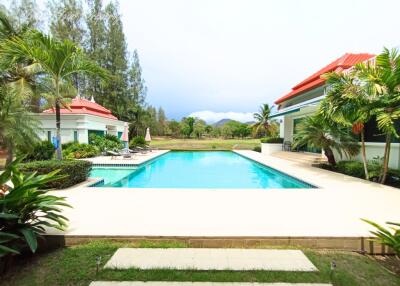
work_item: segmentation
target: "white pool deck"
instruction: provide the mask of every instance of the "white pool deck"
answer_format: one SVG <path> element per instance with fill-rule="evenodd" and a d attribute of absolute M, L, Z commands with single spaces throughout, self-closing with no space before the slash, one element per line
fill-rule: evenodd
<path fill-rule="evenodd" d="M 172 237 L 178 236 L 217 237 L 363 237 L 370 236 L 371 227 L 359 219 L 366 218 L 381 223 L 388 221 L 400 221 L 399 203 L 400 199 L 400 190 L 286 160 L 267 156 L 251 151 L 236 151 L 237 153 L 284 172 L 319 187 L 318 189 L 149 189 L 115 188 L 90 188 L 82 186 L 53 193 L 66 197 L 68 202 L 74 208 L 65 210 L 65 214 L 70 220 L 69 228 L 63 233 L 52 230 L 48 234 L 63 234 L 67 236 L 141 236 Z M 154 157 L 162 151 L 154 151 Z"/>

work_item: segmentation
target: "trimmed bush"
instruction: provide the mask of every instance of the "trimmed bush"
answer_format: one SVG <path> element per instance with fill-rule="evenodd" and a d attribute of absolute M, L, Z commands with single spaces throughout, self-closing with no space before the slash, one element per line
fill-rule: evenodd
<path fill-rule="evenodd" d="M 89 173 L 91 169 L 92 163 L 88 161 L 78 160 L 49 160 L 47 161 L 36 161 L 27 163 L 23 163 L 19 164 L 20 170 L 23 173 L 30 173 L 37 172 L 37 174 L 42 175 L 50 173 L 52 171 L 60 169 L 59 175 L 66 175 L 66 177 L 50 182 L 46 183 L 45 188 L 64 189 L 87 180 Z"/>
<path fill-rule="evenodd" d="M 99 149 L 95 146 L 93 145 L 82 143 L 68 143 L 64 145 L 63 146 L 63 155 L 64 159 L 77 159 L 94 157 L 100 153 Z"/>
<path fill-rule="evenodd" d="M 146 142 L 144 137 L 142 136 L 139 136 L 135 137 L 130 141 L 129 146 L 130 148 L 134 148 L 138 146 L 142 147 L 146 145 Z"/>
<path fill-rule="evenodd" d="M 361 178 L 365 178 L 363 163 L 359 161 L 339 161 L 335 167 L 336 171 L 350 176 Z"/>
<path fill-rule="evenodd" d="M 259 146 L 255 146 L 253 149 L 253 151 L 260 152 L 261 152 L 261 147 Z"/>
<path fill-rule="evenodd" d="M 123 145 L 121 141 L 115 136 L 110 135 L 100 136 L 95 134 L 91 134 L 89 138 L 89 144 L 96 146 L 101 152 L 105 151 L 106 150 L 119 150 L 123 148 Z"/>
<path fill-rule="evenodd" d="M 261 143 L 273 143 L 277 144 L 279 143 L 283 143 L 284 139 L 283 138 L 275 137 L 266 137 L 261 139 Z"/>
<path fill-rule="evenodd" d="M 35 144 L 32 150 L 27 152 L 23 162 L 26 162 L 35 161 L 48 160 L 52 159 L 55 152 L 55 148 L 51 142 L 46 140 L 39 143 Z"/>

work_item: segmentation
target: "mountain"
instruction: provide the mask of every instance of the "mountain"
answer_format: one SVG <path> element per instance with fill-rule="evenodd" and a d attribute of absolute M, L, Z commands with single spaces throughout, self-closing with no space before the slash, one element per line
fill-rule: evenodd
<path fill-rule="evenodd" d="M 231 121 L 235 121 L 234 120 L 226 118 L 225 118 L 223 119 L 222 119 L 212 124 L 214 127 L 220 127 L 224 125 L 226 123 Z"/>

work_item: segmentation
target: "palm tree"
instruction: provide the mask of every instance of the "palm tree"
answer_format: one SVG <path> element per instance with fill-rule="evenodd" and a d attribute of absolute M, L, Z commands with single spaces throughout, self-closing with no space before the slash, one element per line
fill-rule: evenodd
<path fill-rule="evenodd" d="M 359 148 L 357 142 L 347 129 L 339 125 L 332 124 L 332 122 L 325 121 L 323 117 L 319 115 L 315 115 L 304 118 L 298 126 L 293 138 L 294 144 L 293 143 L 294 148 L 305 145 L 315 148 L 321 148 L 327 158 L 330 165 L 335 166 L 336 162 L 333 151 L 336 150 L 342 158 L 343 153 L 347 156 L 352 156 L 358 154 Z"/>
<path fill-rule="evenodd" d="M 48 99 L 53 105 L 56 111 L 57 149 L 57 158 L 62 160 L 61 143 L 61 121 L 60 110 L 61 106 L 68 108 L 67 101 L 64 96 L 72 97 L 74 92 L 68 88 L 72 86 L 71 82 L 73 74 L 82 73 L 96 75 L 104 78 L 108 77 L 106 71 L 87 59 L 81 49 L 76 46 L 75 44 L 68 40 L 58 41 L 49 36 L 37 31 L 32 31 L 23 37 L 14 37 L 10 39 L 6 39 L 0 46 L 0 57 L 2 62 L 8 64 L 13 64 L 21 62 L 31 62 L 31 66 L 35 68 L 39 74 L 45 77 L 48 91 L 46 94 Z"/>
<path fill-rule="evenodd" d="M 327 120 L 335 121 L 336 123 L 351 127 L 353 134 L 360 135 L 361 143 L 361 151 L 364 168 L 365 178 L 369 181 L 369 175 L 367 165 L 367 160 L 365 142 L 365 131 L 364 126 L 372 118 L 371 99 L 364 86 L 360 85 L 355 70 L 348 73 L 339 73 L 333 72 L 323 75 L 329 87 L 327 90 L 327 96 L 321 103 L 319 110 L 319 114 Z"/>
<path fill-rule="evenodd" d="M 15 149 L 19 146 L 29 147 L 34 145 L 40 139 L 35 131 L 39 129 L 39 122 L 34 118 L 31 115 L 26 108 L 21 102 L 20 98 L 8 87 L 3 85 L 4 86 L 0 86 L 0 144 L 7 149 L 7 156 L 6 165 L 12 162 Z"/>
<path fill-rule="evenodd" d="M 258 113 L 254 113 L 253 116 L 256 121 L 253 125 L 254 133 L 257 134 L 261 128 L 264 130 L 267 135 L 270 130 L 270 119 L 269 119 L 271 112 L 272 108 L 267 104 L 263 104 L 260 108 Z"/>
<path fill-rule="evenodd" d="M 360 64 L 356 66 L 359 78 L 362 80 L 368 92 L 373 99 L 374 107 L 373 105 L 374 113 L 376 116 L 378 128 L 384 133 L 386 138 L 383 161 L 383 170 L 380 179 L 380 183 L 385 183 L 387 175 L 390 156 L 390 151 L 392 138 L 395 137 L 399 138 L 399 132 L 395 126 L 395 122 L 400 119 L 400 55 L 397 49 L 389 51 L 386 47 L 383 52 L 376 57 L 375 63 Z"/>

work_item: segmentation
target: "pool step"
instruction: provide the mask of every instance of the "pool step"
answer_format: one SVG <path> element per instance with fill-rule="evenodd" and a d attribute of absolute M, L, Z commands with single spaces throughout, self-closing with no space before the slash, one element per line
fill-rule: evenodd
<path fill-rule="evenodd" d="M 297 152 L 279 151 L 272 154 L 270 155 L 277 158 L 278 158 L 287 160 L 293 162 L 309 165 L 327 163 L 327 159 L 323 156 L 320 154 L 316 154 Z"/>
<path fill-rule="evenodd" d="M 119 248 L 106 264 L 104 268 L 119 269 L 127 269 L 131 268 L 148 269 L 163 269 L 196 270 L 231 270 L 235 271 L 252 270 L 281 271 L 293 271 L 312 272 L 318 270 L 304 254 L 301 250 L 262 249 L 229 249 L 207 248 L 171 248 L 167 249 L 153 248 Z"/>

